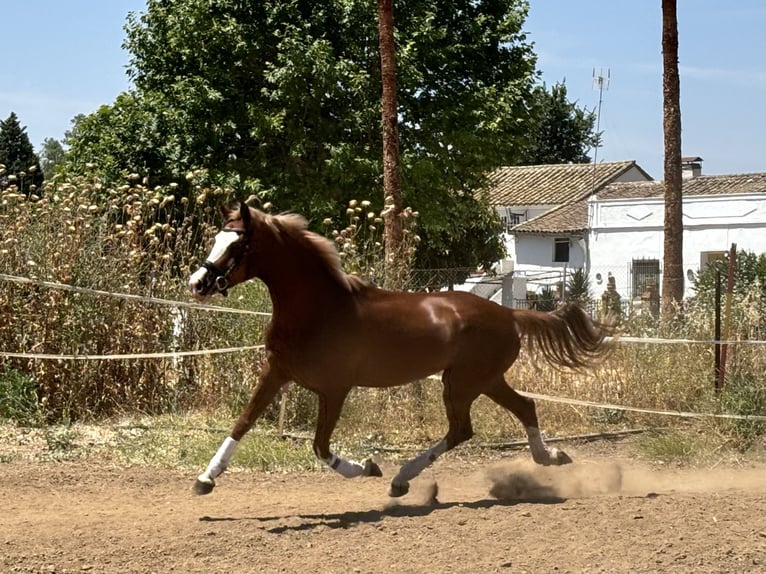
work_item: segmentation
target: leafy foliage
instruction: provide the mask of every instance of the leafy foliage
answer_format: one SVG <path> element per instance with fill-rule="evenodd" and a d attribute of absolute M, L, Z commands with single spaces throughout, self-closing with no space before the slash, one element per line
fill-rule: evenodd
<path fill-rule="evenodd" d="M 94 114 L 74 118 L 71 129 L 66 133 L 66 143 L 70 146 L 67 158 L 69 171 L 77 174 L 90 173 L 94 164 L 105 183 L 122 182 L 133 173 L 142 175 L 157 184 L 166 184 L 173 181 L 184 184 L 185 195 L 188 195 L 189 187 L 184 176 L 192 162 L 183 153 L 178 129 L 184 122 L 182 111 L 177 110 L 160 95 L 151 93 L 145 94 L 127 92 L 119 95 L 113 104 L 101 106 Z"/>
<path fill-rule="evenodd" d="M 43 181 L 43 174 L 40 168 L 40 163 L 24 127 L 22 127 L 16 114 L 12 112 L 6 120 L 0 122 L 0 165 L 5 167 L 4 173 L 0 173 L 0 188 L 4 188 L 12 184 L 19 188 L 21 192 L 29 194 L 37 191 Z"/>
<path fill-rule="evenodd" d="M 0 420 L 9 420 L 26 425 L 39 423 L 42 417 L 37 395 L 37 384 L 31 377 L 20 371 L 5 366 L 0 369 Z"/>
<path fill-rule="evenodd" d="M 146 13 L 129 16 L 125 46 L 131 54 L 130 73 L 136 88 L 76 124 L 69 139 L 72 168 L 81 173 L 92 162 L 112 182 L 134 171 L 154 185 L 179 181 L 181 195 L 189 191 L 181 178 L 188 170 L 205 169 L 212 185 L 227 185 L 272 203 L 276 209 L 301 212 L 316 224 L 332 213 L 339 222 L 350 199 L 369 200 L 376 211 L 383 207 L 380 120 L 381 85 L 375 4 L 360 0 L 317 2 L 244 3 L 237 0 L 148 0 Z M 545 89 L 534 91 L 535 57 L 521 30 L 528 6 L 521 0 L 491 2 L 402 0 L 396 10 L 397 68 L 403 203 L 422 213 L 419 231 L 424 239 L 418 250 L 416 266 L 479 266 L 502 258 L 498 222 L 477 194 L 491 169 L 520 162 L 532 111 L 544 109 Z"/>
<path fill-rule="evenodd" d="M 734 304 L 730 321 L 731 328 L 742 331 L 746 338 L 758 339 L 766 335 L 766 322 L 762 319 L 766 312 L 766 254 L 737 250 L 732 299 Z M 702 269 L 695 279 L 695 294 L 689 301 L 689 309 L 691 313 L 706 313 L 712 319 L 715 306 L 715 288 L 717 274 L 720 274 L 721 286 L 721 306 L 724 302 L 728 275 L 729 259 L 728 252 L 723 258 Z"/>
<path fill-rule="evenodd" d="M 533 94 L 533 110 L 531 122 L 532 126 L 528 131 L 528 137 L 519 162 L 529 165 L 571 163 L 589 163 L 592 159 L 586 154 L 599 143 L 600 134 L 594 134 L 595 114 L 587 109 L 578 108 L 576 104 L 567 100 L 566 86 L 564 82 L 553 85 L 549 92 L 544 85 L 536 87 Z"/>
<path fill-rule="evenodd" d="M 567 284 L 567 294 L 568 298 L 584 302 L 591 300 L 590 289 L 590 280 L 587 274 L 583 268 L 575 269 L 568 279 Z"/>
<path fill-rule="evenodd" d="M 46 138 L 43 143 L 40 153 L 40 163 L 45 180 L 52 178 L 55 173 L 57 166 L 63 164 L 66 157 L 66 152 L 60 141 L 53 138 Z"/>
<path fill-rule="evenodd" d="M 760 286 L 766 302 L 766 253 L 759 254 L 737 249 L 736 258 L 736 263 L 734 271 L 734 292 L 741 295 L 750 290 L 752 286 L 756 284 Z M 724 257 L 702 269 L 695 279 L 695 300 L 712 301 L 715 292 L 716 276 L 720 272 L 722 279 L 722 289 L 725 289 L 727 278 L 729 262 L 729 255 L 727 252 Z"/>
<path fill-rule="evenodd" d="M 536 309 L 540 311 L 550 312 L 556 308 L 556 297 L 552 287 L 547 285 L 542 288 L 536 302 Z"/>
<path fill-rule="evenodd" d="M 728 413 L 749 416 L 763 416 L 766 411 L 766 386 L 761 379 L 749 376 L 737 375 L 728 381 L 721 394 L 721 400 L 722 410 Z M 740 449 L 745 450 L 749 448 L 759 440 L 766 432 L 766 422 L 749 419 L 723 419 L 721 423 L 722 429 L 732 436 L 737 442 Z"/>

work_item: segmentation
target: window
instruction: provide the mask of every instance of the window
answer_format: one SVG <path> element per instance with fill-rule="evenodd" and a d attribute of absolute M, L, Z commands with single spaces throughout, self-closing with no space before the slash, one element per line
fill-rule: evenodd
<path fill-rule="evenodd" d="M 554 241 L 554 251 L 553 262 L 561 262 L 565 263 L 569 262 L 570 254 L 570 243 L 569 238 L 556 238 Z"/>
<path fill-rule="evenodd" d="M 646 286 L 651 283 L 654 284 L 658 292 L 660 288 L 660 264 L 659 260 L 653 259 L 634 259 L 631 264 L 632 286 L 632 292 L 631 296 L 634 298 L 640 297 L 646 289 Z"/>
<path fill-rule="evenodd" d="M 509 209 L 506 209 L 504 214 L 501 215 L 501 219 L 504 225 L 504 228 L 507 233 L 511 228 L 523 222 L 524 220 L 524 213 L 517 213 L 513 212 Z"/>
<path fill-rule="evenodd" d="M 700 270 L 704 270 L 708 265 L 713 264 L 718 261 L 726 259 L 727 253 L 723 251 L 716 251 L 712 252 L 700 252 Z"/>

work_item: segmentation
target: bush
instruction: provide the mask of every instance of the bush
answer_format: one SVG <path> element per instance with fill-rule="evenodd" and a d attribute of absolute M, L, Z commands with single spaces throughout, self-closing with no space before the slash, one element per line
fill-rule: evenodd
<path fill-rule="evenodd" d="M 0 370 L 0 419 L 12 421 L 21 425 L 38 425 L 41 421 L 42 409 L 38 402 L 36 381 L 25 373 L 6 367 Z"/>
<path fill-rule="evenodd" d="M 763 380 L 759 380 L 743 375 L 737 375 L 728 380 L 720 395 L 720 404 L 722 413 L 750 416 L 766 416 L 766 387 Z M 747 450 L 761 437 L 766 433 L 766 422 L 757 420 L 735 419 L 720 419 L 720 425 L 723 430 L 736 441 L 736 446 L 742 450 Z"/>
<path fill-rule="evenodd" d="M 572 272 L 567 282 L 567 298 L 570 300 L 576 300 L 585 303 L 589 302 L 591 300 L 590 289 L 590 280 L 583 268 L 579 268 Z"/>
<path fill-rule="evenodd" d="M 729 318 L 730 332 L 740 334 L 744 338 L 760 339 L 766 337 L 766 253 L 757 254 L 741 250 L 737 251 L 732 299 L 732 313 Z M 721 307 L 725 307 L 729 255 L 709 265 L 696 276 L 694 286 L 695 294 L 689 301 L 689 310 L 709 314 L 711 323 L 714 315 L 716 276 L 720 273 L 721 285 Z"/>

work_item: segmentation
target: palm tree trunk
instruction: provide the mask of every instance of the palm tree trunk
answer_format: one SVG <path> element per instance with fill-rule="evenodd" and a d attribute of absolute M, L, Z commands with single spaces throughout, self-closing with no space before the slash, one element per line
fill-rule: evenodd
<path fill-rule="evenodd" d="M 381 61 L 382 91 L 383 182 L 385 207 L 384 214 L 386 263 L 387 268 L 386 275 L 392 278 L 401 276 L 400 268 L 403 264 L 402 244 L 403 240 L 403 226 L 401 214 L 403 210 L 401 188 L 399 157 L 399 145 L 397 107 L 397 90 L 393 18 L 393 0 L 378 0 L 379 38 L 379 46 Z"/>
<path fill-rule="evenodd" d="M 663 99 L 664 105 L 664 170 L 665 192 L 664 243 L 664 262 L 662 292 L 662 314 L 664 318 L 671 319 L 675 316 L 677 305 L 683 298 L 684 283 L 683 270 L 682 172 L 681 167 L 681 133 L 680 84 L 678 68 L 678 34 L 676 0 L 662 0 Z"/>

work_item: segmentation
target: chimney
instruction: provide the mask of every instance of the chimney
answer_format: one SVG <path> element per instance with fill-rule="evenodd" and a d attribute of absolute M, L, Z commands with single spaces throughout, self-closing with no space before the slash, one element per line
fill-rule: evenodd
<path fill-rule="evenodd" d="M 682 179 L 690 179 L 699 176 L 702 172 L 702 168 L 701 166 L 703 158 L 694 156 L 696 157 L 681 157 L 682 175 Z"/>

